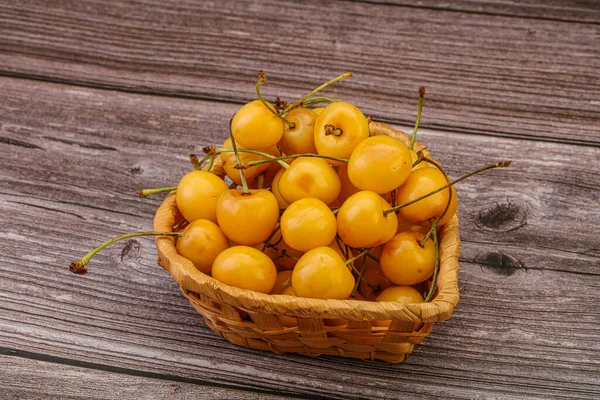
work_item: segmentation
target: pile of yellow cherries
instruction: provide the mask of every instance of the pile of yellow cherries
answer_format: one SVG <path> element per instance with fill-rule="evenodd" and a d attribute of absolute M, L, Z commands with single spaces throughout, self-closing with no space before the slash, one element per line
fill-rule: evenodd
<path fill-rule="evenodd" d="M 345 299 L 415 303 L 431 300 L 434 295 L 439 264 L 438 231 L 457 211 L 457 199 L 453 183 L 439 164 L 413 148 L 423 103 L 424 89 L 420 90 L 417 123 L 409 146 L 394 137 L 372 135 L 369 119 L 355 106 L 350 103 L 316 95 L 320 90 L 352 74 L 345 74 L 322 85 L 292 104 L 279 99 L 273 104 L 265 102 L 259 89 L 266 81 L 265 73 L 260 73 L 256 88 L 258 99 L 243 105 L 230 121 L 230 134 L 221 147 L 206 146 L 204 158 L 192 157 L 195 169 L 184 176 L 175 189 L 177 208 L 189 224 L 180 232 L 143 232 L 125 235 L 107 242 L 103 246 L 126 237 L 145 234 L 177 236 L 176 247 L 179 254 L 191 261 L 198 270 L 225 284 L 262 293 L 320 299 Z M 90 257 L 86 256 L 71 265 L 73 272 L 82 272 Z M 221 164 L 226 177 L 211 172 L 216 160 Z M 148 189 L 145 195 L 175 188 Z M 497 163 L 469 174 L 500 166 L 507 163 Z"/>

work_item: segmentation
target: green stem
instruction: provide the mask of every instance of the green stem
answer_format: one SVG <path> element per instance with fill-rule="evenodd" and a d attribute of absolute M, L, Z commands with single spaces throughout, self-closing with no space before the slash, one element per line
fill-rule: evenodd
<path fill-rule="evenodd" d="M 451 189 L 449 192 L 448 199 L 446 206 L 443 211 L 437 219 L 434 219 L 434 223 L 430 223 L 430 229 L 420 243 L 420 247 L 424 247 L 425 244 L 431 235 L 433 231 L 436 231 L 439 221 L 441 221 L 447 213 L 450 207 L 452 200 L 453 193 Z M 452 183 L 450 179 L 443 169 L 440 164 L 432 160 L 427 158 L 423 158 L 423 160 L 432 164 L 443 174 L 446 179 L 448 183 Z"/>
<path fill-rule="evenodd" d="M 361 281 L 363 278 L 366 262 L 366 255 L 365 253 L 365 257 L 363 257 L 361 265 L 360 273 L 357 278 L 355 284 L 355 285 L 351 294 L 350 297 L 354 297 L 354 296 L 358 289 Z"/>
<path fill-rule="evenodd" d="M 369 249 L 366 249 L 357 255 L 349 259 L 345 262 L 345 264 L 349 264 L 354 262 L 354 261 L 367 253 L 368 253 Z"/>
<path fill-rule="evenodd" d="M 348 163 L 347 159 L 338 158 L 329 156 L 322 155 L 311 153 L 305 153 L 301 154 L 286 155 L 279 157 L 272 158 L 267 160 L 259 160 L 247 162 L 249 166 L 254 166 L 276 161 L 299 158 L 302 157 L 317 158 L 321 158 L 325 159 L 332 160 L 344 163 Z"/>
<path fill-rule="evenodd" d="M 256 92 L 259 99 L 266 108 L 288 125 L 290 129 L 296 128 L 294 123 L 284 118 L 282 115 L 278 114 L 276 110 L 268 103 L 264 99 L 260 91 L 260 88 L 267 80 L 266 74 L 262 71 L 259 71 L 258 76 L 258 80 L 256 84 Z"/>
<path fill-rule="evenodd" d="M 148 195 L 172 191 L 177 189 L 177 186 L 170 186 L 172 187 L 155 188 L 143 189 L 138 192 L 138 196 L 143 197 L 147 197 Z"/>
<path fill-rule="evenodd" d="M 316 96 L 318 97 L 312 97 L 306 100 L 302 103 L 302 106 L 311 106 L 317 104 L 326 103 L 330 103 L 339 102 L 340 100 L 330 98 L 321 96 Z"/>
<path fill-rule="evenodd" d="M 94 255 L 104 248 L 118 241 L 134 237 L 143 236 L 181 236 L 184 232 L 162 232 L 151 231 L 147 232 L 137 232 L 125 234 L 108 240 L 103 243 L 89 252 L 84 256 L 80 259 L 71 263 L 69 267 L 72 272 L 78 274 L 84 275 L 88 272 L 85 267 L 90 261 Z"/>
<path fill-rule="evenodd" d="M 413 149 L 416 138 L 417 133 L 420 122 L 422 111 L 425 93 L 425 87 L 420 87 L 419 92 L 419 99 L 418 112 L 416 121 L 412 137 L 411 138 L 410 144 L 409 148 L 412 150 Z"/>
<path fill-rule="evenodd" d="M 250 194 L 250 192 L 248 186 L 242 166 L 241 162 L 237 148 L 237 145 L 232 133 L 231 127 L 233 119 L 234 118 L 231 118 L 229 124 L 229 128 L 231 141 L 237 164 L 239 168 L 240 177 L 243 188 L 243 194 Z"/>
<path fill-rule="evenodd" d="M 435 251 L 435 259 L 434 270 L 431 287 L 424 301 L 425 302 L 429 302 L 431 299 L 436 289 L 439 270 L 439 246 L 437 234 L 437 230 L 434 229 L 432 234 L 434 243 Z M 432 221 L 429 222 L 433 225 Z"/>
<path fill-rule="evenodd" d="M 209 157 L 209 162 L 207 166 L 206 171 L 208 171 L 210 172 L 213 167 L 215 159 L 215 157 L 214 155 Z"/>
<path fill-rule="evenodd" d="M 352 72 L 348 72 L 333 79 L 321 85 L 306 95 L 302 97 L 302 98 L 279 113 L 279 115 L 284 115 L 293 109 L 299 106 L 306 100 L 318 92 L 324 89 L 332 84 L 344 79 L 352 76 Z"/>
<path fill-rule="evenodd" d="M 454 185 L 459 182 L 464 180 L 474 175 L 490 169 L 497 168 L 504 168 L 510 165 L 511 161 L 503 161 L 488 165 L 469 173 L 461 177 L 454 181 L 418 198 L 408 202 L 391 208 L 383 212 L 384 216 L 386 216 L 391 213 L 401 208 L 403 208 L 420 201 L 424 199 L 442 191 Z"/>
<path fill-rule="evenodd" d="M 256 177 L 257 183 L 257 187 L 258 189 L 262 189 L 264 185 L 264 174 L 261 174 Z"/>
<path fill-rule="evenodd" d="M 289 168 L 289 164 L 285 163 L 285 162 L 279 159 L 282 157 L 277 157 L 267 153 L 256 150 L 243 148 L 237 148 L 237 152 L 242 152 L 255 154 L 263 156 L 267 158 L 272 159 L 278 162 L 285 169 Z M 222 153 L 227 153 L 234 152 L 234 149 L 226 148 L 217 148 L 213 150 L 215 155 Z M 232 142 L 233 145 L 233 139 Z"/>
<path fill-rule="evenodd" d="M 278 223 L 270 235 L 265 242 L 261 250 L 261 252 L 263 252 L 270 246 L 270 242 L 276 234 L 280 229 L 280 224 Z"/>
<path fill-rule="evenodd" d="M 211 156 L 207 155 L 205 156 L 201 159 L 200 160 L 196 154 L 190 154 L 190 156 L 189 157 L 193 167 L 196 170 L 202 170 L 202 164 Z"/>
<path fill-rule="evenodd" d="M 362 255 L 366 254 L 369 250 L 366 250 L 357 256 L 350 259 L 346 262 L 346 265 L 350 265 L 352 269 L 357 275 L 358 278 L 359 276 L 361 280 L 375 292 L 379 290 L 379 286 L 373 285 L 365 279 L 360 271 L 358 271 L 354 265 L 353 261 Z"/>

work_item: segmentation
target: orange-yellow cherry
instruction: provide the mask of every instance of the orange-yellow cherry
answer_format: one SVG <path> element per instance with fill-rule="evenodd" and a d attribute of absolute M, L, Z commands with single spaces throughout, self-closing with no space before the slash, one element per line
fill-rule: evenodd
<path fill-rule="evenodd" d="M 392 191 L 399 187 L 408 177 L 412 170 L 411 157 L 408 147 L 396 139 L 385 135 L 380 135 L 367 138 L 360 143 L 353 151 L 348 163 L 348 175 L 350 180 L 354 186 L 362 190 L 369 190 L 381 194 L 387 193 Z"/>
<path fill-rule="evenodd" d="M 278 203 L 280 209 L 284 209 L 288 207 L 289 203 L 284 200 L 280 193 L 279 188 L 279 184 L 281 177 L 285 171 L 284 169 L 280 169 L 275 176 L 272 182 L 271 191 L 274 195 Z"/>
<path fill-rule="evenodd" d="M 336 218 L 330 208 L 323 202 L 315 198 L 305 198 L 294 202 L 282 214 L 280 223 L 283 240 L 291 247 L 300 251 L 305 252 L 314 248 L 329 245 L 336 236 L 337 227 Z"/>
<path fill-rule="evenodd" d="M 271 111 L 259 100 L 255 100 L 246 104 L 240 108 L 233 118 L 231 125 L 232 134 L 236 141 L 243 147 L 256 150 L 276 145 L 280 140 L 283 135 L 284 128 L 283 121 Z M 273 106 L 269 103 L 269 107 L 274 110 Z"/>
<path fill-rule="evenodd" d="M 342 203 L 354 194 L 361 190 L 353 185 L 349 178 L 348 173 L 348 168 L 347 163 L 338 167 L 338 175 L 340 179 L 341 184 L 341 188 L 340 193 L 337 199 Z"/>
<path fill-rule="evenodd" d="M 379 302 L 399 302 L 403 304 L 409 304 L 422 303 L 424 300 L 421 294 L 415 289 L 409 286 L 393 286 L 386 289 L 380 294 L 377 296 L 376 301 Z"/>
<path fill-rule="evenodd" d="M 363 278 L 372 285 L 379 287 L 379 291 L 384 290 L 393 285 L 385 276 L 382 271 L 379 265 L 375 263 L 371 262 L 365 270 L 363 274 Z M 361 280 L 359 287 L 360 292 L 366 299 L 370 301 L 374 301 L 377 297 L 377 293 L 363 281 Z"/>
<path fill-rule="evenodd" d="M 384 217 L 384 211 L 392 206 L 376 193 L 371 191 L 360 191 L 346 200 L 339 210 L 337 216 L 337 221 L 338 233 L 344 243 L 351 247 L 358 248 L 372 248 L 383 244 L 389 241 L 396 233 L 398 221 L 396 216 L 393 212 Z"/>
<path fill-rule="evenodd" d="M 246 194 L 240 189 L 232 189 L 223 193 L 219 199 L 217 206 L 217 216 L 218 224 L 229 239 L 237 244 L 249 246 L 264 242 L 271 234 L 277 223 L 279 218 L 279 208 L 275 196 L 269 191 L 265 189 L 250 190 L 250 194 Z"/>
<path fill-rule="evenodd" d="M 184 229 L 182 236 L 177 241 L 176 248 L 178 253 L 192 262 L 198 270 L 206 274 L 211 274 L 212 266 L 215 259 L 220 253 L 229 247 L 228 240 L 218 225 L 209 220 L 204 219 L 200 219 L 194 221 Z"/>
<path fill-rule="evenodd" d="M 176 197 L 177 207 L 185 219 L 190 222 L 200 219 L 206 219 L 217 223 L 216 213 L 217 203 L 220 196 L 229 189 L 227 184 L 220 178 L 211 172 L 195 170 L 184 175 L 177 186 Z"/>
<path fill-rule="evenodd" d="M 284 126 L 284 132 L 279 144 L 282 151 L 287 155 L 310 153 L 317 153 L 314 143 L 314 124 L 318 115 L 313 111 L 306 108 L 295 108 L 284 117 L 295 125 L 292 129 L 287 125 Z"/>
<path fill-rule="evenodd" d="M 275 284 L 270 293 L 273 294 L 283 294 L 286 289 L 291 287 L 291 282 L 292 270 L 286 270 L 277 273 L 277 276 Z"/>
<path fill-rule="evenodd" d="M 236 246 L 227 249 L 219 254 L 215 260 L 212 269 L 212 276 L 219 281 L 238 288 L 251 290 L 266 294 L 270 293 L 274 286 L 277 278 L 277 271 L 275 266 L 269 257 L 255 248 L 246 246 Z"/>
<path fill-rule="evenodd" d="M 341 183 L 339 178 L 334 170 L 326 160 L 319 158 L 303 157 L 299 157 L 292 162 L 289 167 L 282 175 L 279 181 L 278 189 L 283 199 L 290 204 L 298 200 L 309 197 L 316 198 L 327 204 L 330 204 L 337 199 L 341 189 Z"/>
<path fill-rule="evenodd" d="M 315 123 L 314 136 L 315 146 L 319 154 L 344 159 L 348 159 L 357 145 L 364 140 L 369 137 L 369 128 L 367 119 L 359 109 L 350 103 L 342 102 L 336 102 L 327 106 L 318 117 Z"/>
<path fill-rule="evenodd" d="M 432 239 L 425 242 L 424 247 L 420 247 L 420 243 L 424 236 L 421 232 L 401 232 L 396 235 L 384 246 L 380 260 L 381 269 L 384 275 L 392 282 L 397 285 L 414 285 L 430 278 L 434 272 L 435 260 L 435 247 Z"/>
<path fill-rule="evenodd" d="M 220 153 L 223 161 L 223 168 L 226 174 L 230 177 L 232 181 L 238 185 L 241 185 L 240 171 L 236 168 L 237 160 L 234 152 L 229 152 L 225 153 Z M 244 169 L 244 173 L 247 180 L 252 181 L 259 175 L 266 172 L 273 163 L 278 164 L 275 162 L 270 162 L 249 167 Z M 241 165 L 246 164 L 252 161 L 266 160 L 267 157 L 251 153 L 240 151 L 239 154 Z M 257 149 L 258 150 L 274 156 L 280 156 L 276 146 L 271 146 L 273 147 Z M 231 139 L 227 139 L 223 144 L 222 148 L 232 148 L 232 144 Z M 241 147 L 238 142 L 238 148 Z"/>
<path fill-rule="evenodd" d="M 402 217 L 413 224 L 421 224 L 434 217 L 438 218 L 447 206 L 450 190 L 452 193 L 451 203 L 448 211 L 438 225 L 442 225 L 448 222 L 456 212 L 457 206 L 457 200 L 456 192 L 453 186 L 408 206 L 404 207 L 399 210 Z M 440 170 L 430 167 L 413 170 L 404 184 L 397 190 L 396 201 L 398 205 L 409 202 L 436 190 L 444 186 L 448 183 L 446 178 Z"/>
<path fill-rule="evenodd" d="M 331 247 L 317 247 L 304 254 L 297 263 L 293 271 L 292 278 L 292 285 L 294 293 L 299 297 L 315 298 L 320 299 L 347 299 L 353 290 L 355 282 L 354 278 L 341 258 Z"/>

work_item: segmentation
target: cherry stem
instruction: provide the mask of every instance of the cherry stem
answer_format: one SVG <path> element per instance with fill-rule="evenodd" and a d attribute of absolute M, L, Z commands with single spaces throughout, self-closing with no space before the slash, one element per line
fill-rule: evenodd
<path fill-rule="evenodd" d="M 261 174 L 256 177 L 257 182 L 257 187 L 258 189 L 262 189 L 264 185 L 264 174 Z"/>
<path fill-rule="evenodd" d="M 340 100 L 330 98 L 321 96 L 316 96 L 310 98 L 306 100 L 302 103 L 302 106 L 307 106 L 324 103 L 330 103 L 339 102 Z"/>
<path fill-rule="evenodd" d="M 338 158 L 334 157 L 316 154 L 310 153 L 303 153 L 305 154 L 300 154 L 286 155 L 284 156 L 271 158 L 267 160 L 259 160 L 247 162 L 248 166 L 254 166 L 276 161 L 299 158 L 301 157 L 318 158 L 328 159 L 329 160 L 333 160 L 344 163 L 348 163 L 347 159 Z"/>
<path fill-rule="evenodd" d="M 210 172 L 213 167 L 215 159 L 215 156 L 213 155 L 211 156 L 209 156 L 209 162 L 207 166 L 206 171 L 208 171 Z"/>
<path fill-rule="evenodd" d="M 256 92 L 259 99 L 266 108 L 279 118 L 285 123 L 287 124 L 290 129 L 294 129 L 296 124 L 286 119 L 280 114 L 268 103 L 264 99 L 260 91 L 260 88 L 267 80 L 266 74 L 261 70 L 258 74 L 258 80 L 256 84 Z"/>
<path fill-rule="evenodd" d="M 366 254 L 365 252 L 365 257 L 363 257 L 361 265 L 360 273 L 357 278 L 355 284 L 355 285 L 351 294 L 350 297 L 354 297 L 354 296 L 358 289 L 361 281 L 363 278 L 366 262 Z M 367 252 L 368 254 L 368 249 Z"/>
<path fill-rule="evenodd" d="M 148 232 L 135 232 L 122 235 L 108 240 L 103 243 L 89 252 L 84 256 L 82 258 L 71 263 L 69 267 L 72 272 L 81 275 L 85 275 L 88 271 L 85 267 L 90 261 L 94 255 L 104 248 L 116 242 L 126 239 L 134 237 L 145 236 L 182 236 L 183 232 L 162 232 L 150 231 Z"/>
<path fill-rule="evenodd" d="M 273 238 L 280 229 L 280 224 L 278 223 L 275 227 L 270 235 L 265 242 L 261 250 L 261 252 L 263 252 L 272 244 L 270 243 Z"/>
<path fill-rule="evenodd" d="M 409 148 L 412 150 L 414 146 L 415 141 L 420 122 L 422 111 L 425 93 L 426 90 L 425 87 L 420 87 L 419 92 L 419 97 L 418 112 L 416 121 L 412 137 L 411 138 L 410 144 Z"/>
<path fill-rule="evenodd" d="M 286 249 L 282 250 L 282 256 L 287 257 L 297 262 L 298 260 L 299 262 L 299 258 L 294 256 L 289 255 L 285 250 Z"/>
<path fill-rule="evenodd" d="M 243 188 L 243 194 L 247 194 L 246 195 L 250 194 L 250 192 L 248 186 L 242 166 L 238 151 L 236 142 L 233 136 L 231 126 L 232 126 L 233 116 L 230 120 L 229 125 L 230 136 L 234 153 L 236 158 L 237 166 L 240 166 L 239 173 L 240 173 L 240 177 Z"/>
<path fill-rule="evenodd" d="M 431 299 L 436 289 L 438 277 L 440 260 L 439 259 L 439 246 L 437 234 L 437 230 L 433 229 L 432 234 L 435 250 L 435 258 L 434 271 L 432 280 L 432 284 L 426 297 L 423 302 L 429 302 Z M 430 221 L 432 227 L 435 223 L 432 218 Z"/>
<path fill-rule="evenodd" d="M 511 160 L 507 161 L 502 161 L 492 164 L 488 165 L 476 170 L 469 173 L 459 178 L 454 181 L 418 198 L 403 204 L 396 206 L 384 211 L 383 214 L 385 216 L 401 208 L 403 208 L 420 201 L 424 199 L 442 191 L 454 185 L 459 182 L 464 180 L 474 175 L 490 169 L 497 168 L 504 168 L 510 166 Z"/>
<path fill-rule="evenodd" d="M 343 130 L 340 128 L 336 128 L 334 125 L 330 124 L 326 124 L 324 127 L 325 131 L 325 135 L 328 136 L 332 135 L 335 136 L 340 136 L 343 134 Z"/>
<path fill-rule="evenodd" d="M 160 193 L 165 192 L 169 192 L 177 189 L 177 186 L 170 186 L 172 187 L 154 188 L 142 189 L 136 194 L 140 197 L 147 197 L 148 195 Z"/>
<path fill-rule="evenodd" d="M 439 222 L 444 218 L 448 211 L 452 202 L 452 198 L 453 194 L 451 190 L 449 191 L 448 200 L 446 206 L 443 211 L 437 219 L 434 219 L 434 223 L 430 223 L 430 229 L 420 243 L 420 247 L 423 248 L 425 244 L 431 235 L 433 231 L 436 231 Z M 448 183 L 452 183 L 450 179 L 443 169 L 440 164 L 428 158 L 423 157 L 423 161 L 429 162 L 433 165 L 443 174 L 446 179 Z"/>
<path fill-rule="evenodd" d="M 260 155 L 269 159 L 270 160 L 259 160 L 262 161 L 276 161 L 285 169 L 289 168 L 289 164 L 288 164 L 281 160 L 287 157 L 277 157 L 267 153 L 256 150 L 243 148 L 238 148 L 234 149 L 226 148 L 218 148 L 214 149 L 214 148 L 210 149 L 210 146 L 208 146 L 204 149 L 212 150 L 213 150 L 215 155 L 222 153 L 228 153 L 237 151 L 238 152 L 250 153 Z M 294 158 L 289 156 L 286 158 Z M 232 145 L 234 142 L 232 139 Z"/>
<path fill-rule="evenodd" d="M 379 258 L 373 255 L 369 252 L 368 253 L 367 251 L 366 256 L 372 259 L 378 263 L 379 265 L 380 261 Z"/>
<path fill-rule="evenodd" d="M 366 249 L 358 255 L 346 261 L 346 265 L 350 265 L 353 270 L 362 281 L 374 291 L 378 291 L 379 287 L 370 283 L 362 276 L 362 272 L 357 270 L 357 269 L 354 265 L 354 260 L 355 260 L 361 256 L 366 255 L 370 249 Z"/>
<path fill-rule="evenodd" d="M 366 254 L 369 250 L 370 249 L 366 249 L 357 255 L 349 259 L 345 262 L 345 264 L 349 264 L 354 262 L 357 259 Z"/>
<path fill-rule="evenodd" d="M 352 72 L 348 72 L 335 78 L 321 85 L 301 98 L 300 100 L 289 106 L 279 113 L 279 115 L 284 115 L 293 109 L 299 106 L 306 100 L 318 92 L 335 83 L 339 81 L 352 76 Z"/>
<path fill-rule="evenodd" d="M 193 167 L 196 170 L 202 170 L 202 164 L 207 160 L 209 156 L 207 155 L 205 156 L 200 160 L 196 154 L 190 154 L 190 156 L 189 157 Z"/>

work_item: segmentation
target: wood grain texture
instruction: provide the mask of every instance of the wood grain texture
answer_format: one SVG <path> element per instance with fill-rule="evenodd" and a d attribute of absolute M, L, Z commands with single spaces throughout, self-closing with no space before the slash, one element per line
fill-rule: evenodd
<path fill-rule="evenodd" d="M 227 122 L 237 105 L 108 91 L 2 77 L 0 84 L 1 157 L 0 178 L 0 237 L 0 348 L 180 377 L 253 390 L 281 391 L 292 396 L 347 398 L 394 398 L 399 397 L 598 398 L 599 390 L 600 347 L 597 340 L 600 318 L 596 305 L 600 290 L 600 253 L 595 233 L 600 222 L 599 173 L 589 166 L 598 159 L 598 148 L 425 130 L 420 138 L 455 177 L 485 163 L 507 158 L 515 159 L 512 168 L 474 178 L 459 187 L 463 248 L 460 279 L 461 301 L 451 321 L 439 323 L 406 363 L 397 366 L 373 365 L 345 359 L 280 356 L 236 347 L 216 337 L 184 299 L 166 272 L 157 266 L 153 239 L 141 238 L 120 243 L 99 254 L 91 263 L 89 276 L 80 277 L 70 274 L 66 265 L 109 236 L 148 228 L 160 198 L 140 199 L 133 194 L 141 187 L 172 185 L 189 167 L 186 155 L 207 143 L 225 139 Z"/>
<path fill-rule="evenodd" d="M 25 399 L 29 400 L 62 399 L 129 399 L 133 400 L 140 399 L 190 399 L 207 400 L 230 399 L 265 400 L 274 399 L 287 399 L 287 397 L 202 385 L 195 383 L 178 382 L 141 376 L 135 376 L 119 373 L 18 357 L 0 356 L 0 395 L 4 399 Z"/>
<path fill-rule="evenodd" d="M 597 1 L 591 0 L 548 0 L 544 1 L 530 0 L 457 0 L 450 2 L 443 2 L 432 0 L 419 0 L 415 1 L 403 0 L 357 0 L 364 2 L 416 8 L 426 8 L 435 10 L 454 11 L 460 13 L 470 13 L 487 15 L 515 17 L 567 22 L 580 22 L 593 24 L 600 23 L 600 7 Z"/>
<path fill-rule="evenodd" d="M 351 100 L 377 119 L 397 124 L 411 124 L 416 116 L 417 88 L 422 85 L 428 88 L 423 126 L 455 132 L 578 143 L 596 146 L 600 143 L 600 75 L 600 25 L 522 18 L 365 2 L 317 1 L 212 2 L 147 0 L 131 2 L 64 1 L 57 2 L 9 1 L 0 5 L 0 74 L 104 88 L 241 103 L 255 97 L 253 86 L 258 69 L 265 69 L 271 80 L 264 90 L 267 96 L 298 97 L 320 82 L 347 71 L 354 71 L 355 77 L 328 92 Z"/>

